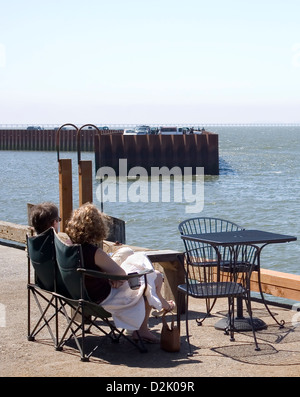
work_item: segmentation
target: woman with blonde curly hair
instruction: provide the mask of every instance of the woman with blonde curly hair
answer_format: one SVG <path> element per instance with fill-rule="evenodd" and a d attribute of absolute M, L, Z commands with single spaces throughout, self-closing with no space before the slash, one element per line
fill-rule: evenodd
<path fill-rule="evenodd" d="M 96 270 L 116 275 L 126 275 L 126 266 L 122 265 L 132 266 L 135 260 L 137 266 L 143 262 L 152 266 L 147 257 L 143 254 L 134 254 L 132 250 L 126 248 L 126 255 L 127 259 L 120 265 L 109 256 L 97 245 L 107 237 L 109 229 L 108 226 L 108 217 L 104 214 L 93 204 L 87 203 L 74 211 L 66 227 L 66 231 L 73 243 L 82 245 L 84 264 L 87 269 Z M 134 331 L 138 330 L 141 338 L 150 343 L 156 343 L 160 341 L 152 334 L 148 328 L 148 323 L 151 307 L 147 299 L 143 298 L 143 289 L 135 290 L 131 290 L 127 281 L 120 281 L 98 278 L 86 277 L 85 284 L 88 294 L 93 301 L 101 304 L 104 308 L 112 313 L 116 325 Z M 155 308 L 169 311 L 174 308 L 174 301 L 165 301 L 160 292 L 163 279 L 161 274 L 155 271 L 149 275 L 153 278 L 153 290 L 155 290 L 154 297 L 151 302 L 154 302 Z M 151 291 L 151 287 L 146 289 Z"/>
<path fill-rule="evenodd" d="M 109 218 L 105 216 L 105 214 L 101 213 L 95 205 L 88 203 L 84 205 L 73 211 L 72 217 L 69 221 L 67 227 L 67 232 L 73 243 L 80 244 L 88 243 L 93 244 L 97 244 L 105 239 L 109 233 L 109 229 L 107 223 Z"/>

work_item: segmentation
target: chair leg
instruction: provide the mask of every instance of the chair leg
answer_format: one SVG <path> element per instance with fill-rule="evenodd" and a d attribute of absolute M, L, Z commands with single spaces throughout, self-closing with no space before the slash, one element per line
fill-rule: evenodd
<path fill-rule="evenodd" d="M 53 296 L 49 297 L 44 296 L 43 294 L 38 291 L 33 290 L 35 289 L 30 289 L 29 293 L 33 293 L 32 294 L 36 303 L 37 308 L 39 309 L 40 317 L 36 323 L 33 329 L 31 331 L 31 317 L 30 310 L 31 312 L 30 295 L 28 298 L 28 334 L 27 339 L 30 341 L 34 341 L 36 336 L 43 328 L 47 327 L 50 336 L 55 346 L 56 343 L 55 336 L 52 331 L 50 324 L 53 319 L 56 315 L 56 312 L 48 317 L 47 318 L 49 308 L 56 308 L 53 302 L 54 298 Z M 43 307 L 38 298 L 38 296 L 46 302 L 46 307 Z"/>
<path fill-rule="evenodd" d="M 82 338 L 81 341 L 81 361 L 89 361 L 89 357 L 85 355 L 85 320 L 84 305 L 82 304 L 80 304 L 81 314 L 81 334 Z"/>
<path fill-rule="evenodd" d="M 193 356 L 193 354 L 191 348 L 189 332 L 188 319 L 188 294 L 186 294 L 185 299 L 185 311 L 186 329 L 186 334 L 188 345 L 189 350 L 188 355 L 189 356 Z"/>
<path fill-rule="evenodd" d="M 206 313 L 204 317 L 202 319 L 198 318 L 197 317 L 196 321 L 198 325 L 198 326 L 202 326 L 202 322 L 203 323 L 205 319 L 209 317 L 214 306 L 217 300 L 215 297 L 212 303 L 210 303 L 210 299 L 206 299 Z"/>
<path fill-rule="evenodd" d="M 262 290 L 262 287 L 260 278 L 261 278 L 260 274 L 260 270 L 258 270 L 258 284 L 261 297 L 261 299 L 270 316 L 272 317 L 274 321 L 278 324 L 279 328 L 284 328 L 285 322 L 286 321 L 282 320 L 278 321 L 269 308 L 267 303 L 264 298 L 264 294 Z"/>
<path fill-rule="evenodd" d="M 248 292 L 246 298 L 245 296 L 245 300 L 247 308 L 247 309 L 250 319 L 250 321 L 252 329 L 255 345 L 255 349 L 256 351 L 260 351 L 261 349 L 259 348 L 256 336 L 256 333 L 253 321 L 252 310 L 251 303 L 250 292 Z"/>
<path fill-rule="evenodd" d="M 225 329 L 225 333 L 226 335 L 230 335 L 230 341 L 235 341 L 234 334 L 234 298 L 232 297 L 228 297 L 228 323 L 229 321 L 228 327 Z"/>
<path fill-rule="evenodd" d="M 79 329 L 82 330 L 82 324 L 78 324 L 75 319 L 78 313 L 80 313 L 80 305 L 76 308 L 72 306 L 74 310 L 71 317 L 68 314 L 65 307 L 64 303 L 60 298 L 59 301 L 61 305 L 61 312 L 63 315 L 67 323 L 67 326 L 63 333 L 60 337 L 60 341 L 58 342 L 56 350 L 62 350 L 62 346 L 64 345 L 66 341 L 72 337 L 73 337 L 76 344 L 80 353 L 82 361 L 87 361 L 84 359 L 84 355 L 82 351 L 82 343 L 81 345 L 76 334 Z M 70 331 L 71 334 L 68 338 L 67 336 Z M 73 326 L 76 326 L 76 329 L 73 329 Z"/>
<path fill-rule="evenodd" d="M 177 309 L 182 307 L 183 299 L 184 299 L 185 320 L 186 324 L 186 336 L 189 350 L 187 356 L 192 356 L 193 354 L 191 350 L 190 340 L 189 336 L 188 319 L 188 294 L 178 291 L 177 294 L 177 303 L 178 301 Z M 180 310 L 177 310 L 177 326 L 179 330 L 180 335 L 181 333 L 181 329 L 180 331 L 181 325 L 181 315 Z"/>
<path fill-rule="evenodd" d="M 31 292 L 28 286 L 27 287 L 28 294 L 27 297 L 27 337 L 29 341 L 33 341 L 34 339 L 31 334 Z"/>
<path fill-rule="evenodd" d="M 58 306 L 58 299 L 59 298 L 55 297 L 55 329 L 55 340 L 56 338 L 55 346 L 56 350 L 58 348 L 59 338 L 59 331 L 58 314 L 59 313 Z"/>
<path fill-rule="evenodd" d="M 185 311 L 185 294 L 184 294 L 178 290 L 177 293 L 177 326 L 180 333 L 181 319 L 181 309 L 183 306 Z"/>

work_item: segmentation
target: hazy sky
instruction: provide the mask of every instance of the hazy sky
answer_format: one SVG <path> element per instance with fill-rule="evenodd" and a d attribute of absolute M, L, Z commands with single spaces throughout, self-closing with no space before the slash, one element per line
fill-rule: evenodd
<path fill-rule="evenodd" d="M 137 123 L 195 123 L 300 122 L 300 0 L 79 0 L 0 0 L 0 124 L 27 124 L 96 123 L 100 124 Z"/>

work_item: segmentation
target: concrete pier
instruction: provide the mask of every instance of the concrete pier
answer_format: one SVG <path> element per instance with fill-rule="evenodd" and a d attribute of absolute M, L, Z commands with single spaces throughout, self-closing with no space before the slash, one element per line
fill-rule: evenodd
<path fill-rule="evenodd" d="M 43 377 L 43 383 L 47 381 L 46 377 L 96 377 L 98 391 L 103 389 L 108 381 L 98 377 L 112 377 L 116 380 L 126 376 L 132 382 L 138 382 L 140 377 L 150 377 L 152 381 L 160 381 L 162 377 L 168 377 L 171 382 L 180 379 L 187 380 L 194 377 L 195 386 L 200 377 L 197 391 L 203 388 L 204 377 L 242 377 L 244 386 L 247 377 L 272 377 L 272 383 L 281 377 L 300 377 L 300 329 L 294 321 L 298 312 L 277 307 L 271 307 L 279 319 L 286 319 L 286 328 L 279 329 L 261 304 L 253 304 L 254 316 L 260 316 L 268 325 L 268 329 L 256 332 L 261 351 L 255 352 L 252 332 L 235 333 L 235 342 L 231 342 L 228 335 L 214 327 L 215 323 L 226 315 L 227 301 L 223 299 L 218 300 L 212 314 L 201 327 L 197 326 L 195 319 L 196 313 L 205 313 L 205 304 L 191 298 L 189 315 L 191 339 L 194 353 L 194 357 L 187 357 L 188 350 L 185 335 L 184 315 L 182 316 L 181 333 L 181 351 L 176 353 L 169 353 L 161 350 L 159 344 L 147 344 L 148 353 L 142 354 L 126 341 L 121 339 L 119 344 L 113 344 L 104 335 L 97 338 L 91 336 L 88 340 L 88 347 L 92 349 L 100 342 L 100 346 L 93 353 L 89 363 L 82 363 L 75 344 L 69 342 L 62 351 L 56 351 L 46 330 L 34 341 L 27 341 L 27 259 L 25 251 L 0 245 L 0 257 L 1 277 L 0 281 L 2 317 L 0 332 L 1 367 L 0 365 L 0 377 Z M 151 316 L 149 323 L 152 332 L 159 337 L 162 326 L 161 319 Z M 36 320 L 38 310 L 32 302 L 33 315 Z M 167 321 L 171 322 L 171 314 L 167 314 Z"/>

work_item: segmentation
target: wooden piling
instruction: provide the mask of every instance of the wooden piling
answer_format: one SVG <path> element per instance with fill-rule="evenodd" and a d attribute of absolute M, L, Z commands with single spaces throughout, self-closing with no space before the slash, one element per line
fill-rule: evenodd
<path fill-rule="evenodd" d="M 60 214 L 61 220 L 60 229 L 63 233 L 65 230 L 67 221 L 68 221 L 72 213 L 73 208 L 72 187 L 72 163 L 71 159 L 58 159 L 59 179 L 59 186 L 60 208 Z"/>
<path fill-rule="evenodd" d="M 79 186 L 79 206 L 83 205 L 85 203 L 89 202 L 93 202 L 93 193 L 92 172 L 92 161 L 86 161 L 80 160 L 79 164 L 78 164 Z"/>

